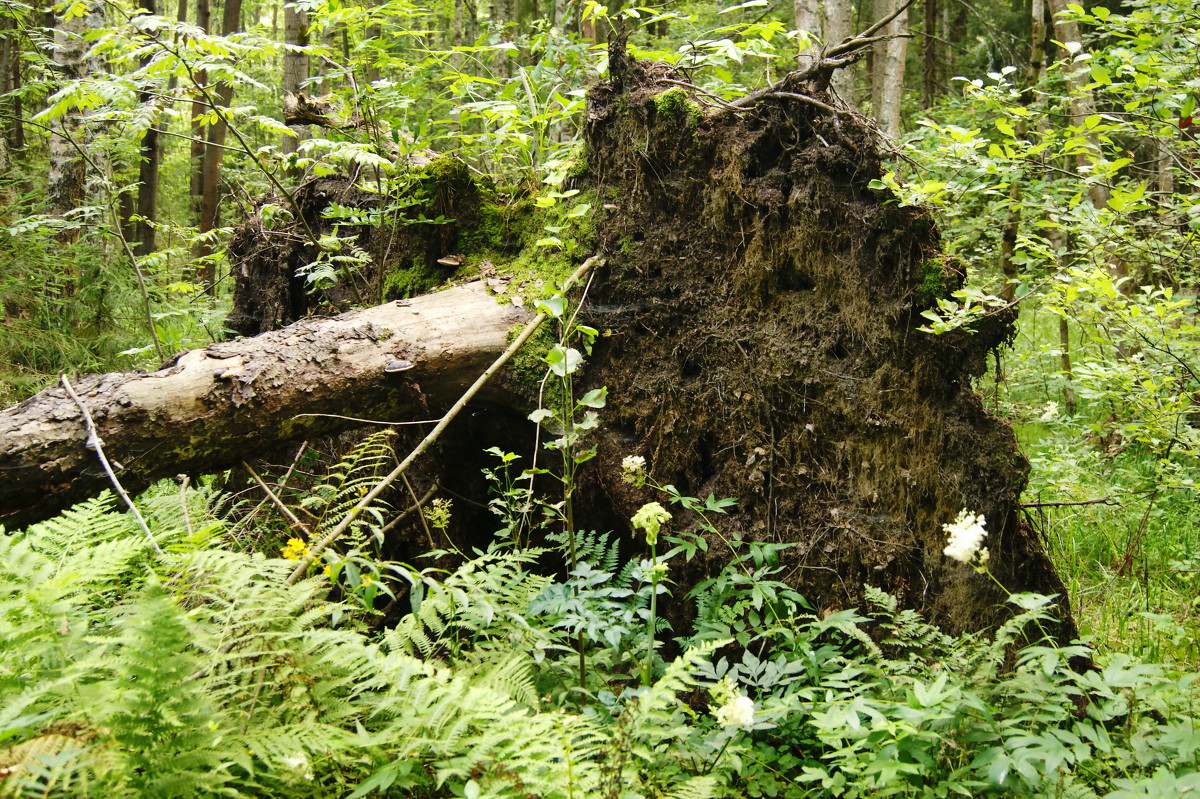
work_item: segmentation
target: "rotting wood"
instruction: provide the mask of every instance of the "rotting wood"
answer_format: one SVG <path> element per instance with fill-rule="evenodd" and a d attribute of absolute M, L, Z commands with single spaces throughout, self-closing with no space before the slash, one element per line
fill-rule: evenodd
<path fill-rule="evenodd" d="M 477 282 L 428 295 L 322 319 L 304 320 L 277 331 L 182 353 L 153 373 L 129 372 L 80 377 L 73 382 L 89 409 L 123 485 L 134 494 L 159 479 L 181 473 L 213 473 L 291 442 L 356 426 L 355 422 L 335 415 L 401 421 L 441 414 L 506 347 L 509 330 L 531 318 L 526 310 L 500 304 Z M 60 385 L 0 412 L 0 521 L 10 530 L 47 517 L 108 487 L 108 479 L 85 444 L 87 434 L 78 408 Z M 395 358 L 411 361 L 415 368 L 399 373 L 385 373 L 386 364 Z"/>

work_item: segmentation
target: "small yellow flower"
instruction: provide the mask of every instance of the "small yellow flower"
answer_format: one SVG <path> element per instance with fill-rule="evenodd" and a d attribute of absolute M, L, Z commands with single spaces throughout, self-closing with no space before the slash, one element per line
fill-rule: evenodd
<path fill-rule="evenodd" d="M 658 536 L 662 525 L 672 520 L 671 514 L 658 502 L 652 502 L 644 505 L 630 518 L 634 528 L 642 530 L 645 534 L 647 543 L 651 546 L 656 545 Z"/>
<path fill-rule="evenodd" d="M 282 551 L 282 557 L 286 559 L 295 561 L 304 560 L 309 554 L 309 546 L 303 539 L 297 538 L 290 538 Z"/>

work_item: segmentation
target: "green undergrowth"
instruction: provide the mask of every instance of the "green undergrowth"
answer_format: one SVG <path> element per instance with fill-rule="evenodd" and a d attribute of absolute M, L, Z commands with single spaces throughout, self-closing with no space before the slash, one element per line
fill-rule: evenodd
<path fill-rule="evenodd" d="M 782 544 L 727 539 L 719 521 L 737 500 L 689 497 L 654 481 L 652 465 L 636 454 L 622 459 L 622 480 L 660 497 L 637 511 L 623 530 L 591 531 L 577 528 L 577 471 L 594 458 L 605 388 L 576 395 L 573 383 L 600 331 L 579 323 L 562 294 L 536 304 L 555 332 L 542 360 L 542 407 L 529 416 L 540 427 L 545 459 L 526 469 L 520 456 L 493 448 L 489 477 L 495 535 L 474 550 L 455 545 L 453 500 L 438 496 L 421 510 L 422 535 L 445 546 L 401 563 L 382 555 L 396 510 L 369 496 L 397 460 L 392 431 L 370 435 L 313 483 L 304 478 L 282 495 L 292 515 L 224 517 L 217 493 L 164 483 L 138 500 L 144 523 L 101 496 L 38 525 L 0 537 L 0 797 L 509 797 L 632 799 L 726 797 L 1158 797 L 1200 791 L 1200 674 L 1181 667 L 1192 645 L 1159 610 L 1133 611 L 1117 591 L 1106 615 L 1082 602 L 1085 631 L 1110 631 L 1100 647 L 1050 639 L 1052 597 L 1011 595 L 1011 620 L 987 634 L 948 635 L 868 584 L 862 608 L 819 612 L 783 580 Z M 1024 421 L 1025 441 L 1038 467 L 1032 495 L 1051 484 L 1033 433 L 1068 429 L 1040 395 L 992 390 L 994 408 Z M 955 568 L 987 570 L 980 517 L 946 523 Z M 720 538 L 733 554 L 723 568 L 685 594 L 670 579 Z M 1122 539 L 1098 540 L 1093 526 L 1054 517 L 1049 533 L 1078 532 L 1085 565 L 1110 562 Z M 1107 471 L 1063 457 L 1060 491 L 1090 492 Z M 694 622 L 673 630 L 658 610 L 667 602 L 690 604 Z M 1121 610 L 1129 627 L 1149 624 L 1143 639 L 1117 644 Z M 1133 560 L 1140 565 L 1168 539 L 1146 533 Z M 1133 473 L 1144 459 L 1128 448 L 1108 459 Z M 1090 565 L 1071 584 L 1077 606 L 1088 596 Z M 1148 508 L 1179 515 L 1185 506 L 1162 493 Z M 1137 479 L 1161 481 L 1162 457 Z M 1126 501 L 1126 524 L 1138 508 Z"/>
<path fill-rule="evenodd" d="M 213 510 L 216 495 L 165 486 L 139 501 L 160 554 L 128 513 L 115 513 L 111 497 L 92 500 L 50 521 L 0 537 L 0 794 L 7 796 L 570 797 L 726 797 L 1167 796 L 1199 787 L 1200 709 L 1192 676 L 1110 652 L 1093 670 L 1073 671 L 1069 661 L 1087 650 L 1043 641 L 1012 649 L 1046 617 L 1046 599 L 1017 595 L 1017 615 L 993 637 L 948 637 L 873 588 L 862 609 L 819 615 L 780 581 L 776 545 L 744 544 L 729 567 L 692 594 L 698 617 L 691 630 L 655 630 L 660 641 L 673 638 L 680 655 L 667 659 L 645 645 L 654 592 L 670 593 L 670 564 L 688 558 L 703 537 L 664 533 L 673 547 L 660 558 L 623 561 L 614 535 L 580 532 L 571 538 L 576 565 L 569 575 L 555 576 L 553 535 L 541 548 L 518 545 L 507 526 L 487 550 L 464 554 L 451 570 L 370 561 L 370 523 L 363 528 L 358 555 L 331 551 L 292 585 L 287 579 L 309 548 L 304 539 L 248 547 Z M 344 463 L 308 507 L 339 514 L 339 497 L 357 496 L 373 461 L 369 453 Z M 662 520 L 689 510 L 709 521 L 726 503 L 682 498 L 667 490 Z M 410 608 L 388 629 L 377 628 L 375 610 L 391 593 Z M 499 482 L 500 505 L 513 498 L 512 483 Z M 502 455 L 501 473 L 516 456 Z"/>
<path fill-rule="evenodd" d="M 1013 350 L 1002 357 L 1004 379 L 998 390 L 993 379 L 985 382 L 988 404 L 1014 422 L 1020 443 L 1033 468 L 1024 498 L 1027 516 L 1041 532 L 1052 559 L 1067 586 L 1080 629 L 1102 651 L 1123 652 L 1192 669 L 1200 669 L 1200 620 L 1200 558 L 1200 511 L 1197 464 L 1184 446 L 1158 446 L 1139 439 L 1147 427 L 1129 407 L 1088 387 L 1105 376 L 1087 370 L 1110 355 L 1082 337 L 1074 324 L 1069 329 L 1073 367 L 1082 370 L 1083 379 L 1068 380 L 1062 371 L 1057 319 L 1032 303 L 1025 309 Z M 1073 390 L 1077 403 L 1074 415 L 1069 414 L 1063 388 Z M 1175 427 L 1180 436 L 1190 435 L 1188 424 Z"/>
<path fill-rule="evenodd" d="M 485 206 L 481 217 L 486 235 L 468 231 L 462 238 L 463 242 L 484 245 L 473 252 L 472 262 L 477 263 L 486 258 L 495 268 L 497 274 L 510 280 L 509 288 L 501 299 L 519 296 L 525 303 L 550 297 L 592 251 L 598 205 L 594 192 L 553 192 L 538 198 L 518 199 L 506 207 Z"/>

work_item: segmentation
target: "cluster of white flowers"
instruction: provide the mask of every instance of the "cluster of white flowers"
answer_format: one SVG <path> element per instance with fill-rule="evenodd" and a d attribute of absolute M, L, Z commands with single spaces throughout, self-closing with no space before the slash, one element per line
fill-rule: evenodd
<path fill-rule="evenodd" d="M 754 724 L 755 706 L 754 701 L 747 696 L 738 694 L 734 696 L 716 711 L 715 716 L 717 723 L 727 728 L 750 729 Z"/>
<path fill-rule="evenodd" d="M 314 778 L 308 759 L 305 753 L 302 751 L 283 758 L 284 764 L 294 771 L 299 772 L 304 779 L 311 780 Z"/>
<path fill-rule="evenodd" d="M 976 554 L 980 552 L 983 540 L 987 533 L 984 527 L 986 522 L 982 514 L 976 516 L 964 509 L 953 523 L 943 525 L 943 530 L 948 534 L 948 543 L 944 550 L 946 556 L 963 563 L 970 563 Z"/>
<path fill-rule="evenodd" d="M 1044 411 L 1039 418 L 1042 421 L 1053 421 L 1058 415 L 1058 403 L 1054 401 L 1049 401 L 1046 405 Z"/>
<path fill-rule="evenodd" d="M 645 472 L 646 466 L 646 461 L 644 457 L 637 455 L 631 455 L 625 457 L 622 461 L 621 466 L 623 474 L 622 479 L 626 482 L 639 487 L 645 484 L 646 476 Z"/>

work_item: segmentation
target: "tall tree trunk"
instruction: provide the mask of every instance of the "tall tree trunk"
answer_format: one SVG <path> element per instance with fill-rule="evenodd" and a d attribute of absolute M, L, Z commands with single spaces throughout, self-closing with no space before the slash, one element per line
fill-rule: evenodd
<path fill-rule="evenodd" d="M 876 119 L 883 133 L 891 137 L 897 137 L 902 133 L 901 112 L 907 51 L 908 9 L 905 9 L 879 33 L 892 37 L 875 45 L 872 75 L 872 114 Z M 874 0 L 874 15 L 877 20 L 885 18 L 895 11 L 902 0 Z"/>
<path fill-rule="evenodd" d="M 464 19 L 465 13 L 464 0 L 454 0 L 454 5 L 452 25 L 452 48 L 458 48 L 464 44 Z M 462 60 L 462 54 L 455 49 L 451 56 L 451 65 L 454 72 L 461 72 Z"/>
<path fill-rule="evenodd" d="M 822 21 L 826 43 L 835 44 L 852 36 L 854 5 L 853 0 L 824 0 Z M 831 87 L 847 106 L 854 107 L 857 102 L 857 93 L 855 85 L 856 68 L 849 66 L 834 71 L 831 80 Z"/>
<path fill-rule="evenodd" d="M 1000 295 L 1009 302 L 1015 301 L 1019 271 L 1014 259 L 1021 221 L 1022 175 L 1014 175 L 1010 183 L 1009 198 L 1009 210 L 1002 236 L 1000 266 L 1006 280 Z M 1034 88 L 1040 79 L 1043 70 L 1046 40 L 1045 7 L 1044 0 L 1031 0 L 1031 29 L 1030 52 L 1020 102 L 1023 107 L 1028 107 L 1034 98 Z M 1014 137 L 1019 141 L 1028 136 L 1028 117 L 1020 115 L 1014 126 Z"/>
<path fill-rule="evenodd" d="M 6 137 L 0 135 L 0 225 L 7 225 L 11 220 L 9 210 L 15 201 L 15 191 L 13 185 L 3 177 L 9 174 L 11 169 L 11 160 Z"/>
<path fill-rule="evenodd" d="M 21 97 L 17 92 L 22 87 L 20 51 L 17 39 L 18 21 L 15 16 L 3 15 L 0 19 L 0 113 L 4 118 L 0 120 L 9 158 L 16 157 L 24 150 L 24 134 Z"/>
<path fill-rule="evenodd" d="M 305 48 L 309 45 L 307 12 L 288 2 L 284 8 L 284 32 L 286 48 L 283 59 L 282 87 L 285 94 L 299 94 L 303 83 L 309 76 L 309 56 L 300 48 Z M 304 136 L 305 126 L 293 126 L 291 135 L 284 135 L 281 148 L 284 154 L 293 153 Z"/>
<path fill-rule="evenodd" d="M 822 23 L 821 6 L 820 0 L 795 0 L 793 7 L 794 26 L 797 31 L 807 32 L 812 37 L 818 40 L 825 40 Z M 819 59 L 821 45 L 820 41 L 811 41 L 797 55 L 798 68 L 803 69 Z"/>
<path fill-rule="evenodd" d="M 332 26 L 326 24 L 321 33 L 321 43 L 323 48 L 330 53 L 336 53 L 337 47 L 337 36 L 335 31 Z M 330 74 L 327 66 L 323 66 L 318 70 L 321 77 L 319 88 L 321 94 L 329 94 L 334 90 L 335 84 L 334 79 Z M 344 77 L 341 77 L 340 71 L 338 81 L 344 81 Z"/>
<path fill-rule="evenodd" d="M 153 224 L 157 218 L 157 204 L 160 162 L 160 149 L 156 114 L 143 136 L 140 144 L 139 177 L 136 211 L 138 218 L 133 232 L 135 241 L 134 251 L 137 256 L 145 256 L 156 250 L 156 232 Z M 141 0 L 141 5 L 150 14 L 157 14 L 156 0 Z M 143 91 L 139 96 L 139 100 L 144 106 L 156 103 L 152 94 Z M 143 59 L 143 67 L 149 63 L 150 55 Z"/>
<path fill-rule="evenodd" d="M 202 235 L 218 227 L 221 165 L 224 152 L 224 144 L 228 127 L 224 119 L 220 119 L 209 128 L 202 164 L 202 185 L 199 228 Z M 210 294 L 215 291 L 216 274 L 215 266 L 210 257 L 214 251 L 211 242 L 203 240 L 196 245 L 196 257 L 203 260 L 200 269 L 201 281 Z M 242 0 L 225 0 L 222 24 L 222 34 L 229 37 L 240 28 Z M 233 84 L 221 81 L 216 87 L 214 100 L 220 109 L 229 109 L 234 92 Z"/>
<path fill-rule="evenodd" d="M 1086 88 L 1091 81 L 1089 73 L 1084 66 L 1077 64 L 1067 66 L 1069 106 L 1069 125 L 1080 132 L 1084 131 L 1084 120 L 1097 113 L 1094 95 Z M 1076 42 L 1081 44 L 1082 38 L 1078 24 L 1066 14 L 1068 3 L 1064 0 L 1047 0 L 1053 22 L 1054 38 L 1061 43 Z M 1089 188 L 1089 199 L 1097 210 L 1107 208 L 1110 195 L 1109 187 L 1099 182 L 1093 182 Z M 1086 164 L 1087 154 L 1082 152 L 1078 155 L 1080 167 Z M 1091 133 L 1087 135 L 1094 146 L 1099 144 L 1095 134 Z"/>
<path fill-rule="evenodd" d="M 1060 371 L 1064 378 L 1063 390 L 1064 410 L 1068 416 L 1074 416 L 1077 411 L 1077 398 L 1072 386 L 1073 378 L 1073 371 L 1071 355 L 1071 346 L 1068 322 L 1066 316 L 1060 316 L 1058 324 L 1060 359 Z"/>
<path fill-rule="evenodd" d="M 86 148 L 83 127 L 84 113 L 77 109 L 70 109 L 51 124 L 48 194 L 51 215 L 61 217 L 82 206 L 87 173 L 82 151 Z M 103 7 L 98 3 L 89 3 L 85 13 L 68 20 L 61 16 L 55 18 L 53 61 L 63 84 L 83 78 L 96 67 L 89 55 L 89 46 L 82 36 L 87 30 L 103 27 Z M 77 240 L 78 230 L 65 232 L 63 238 L 68 241 Z"/>
<path fill-rule="evenodd" d="M 206 128 L 199 122 L 207 110 L 204 98 L 200 92 L 195 92 L 191 110 L 191 131 L 192 139 L 190 147 L 190 193 L 194 209 L 199 212 L 203 190 L 203 164 L 206 148 L 205 144 Z M 211 0 L 196 0 L 196 26 L 206 34 L 211 28 Z M 194 78 L 199 85 L 206 86 L 208 81 L 207 70 L 200 69 L 195 71 Z M 186 0 L 180 0 L 181 5 Z"/>
<path fill-rule="evenodd" d="M 515 12 L 516 0 L 491 0 L 491 20 L 494 25 L 500 25 L 503 29 L 501 36 L 506 41 L 511 41 L 514 33 L 509 23 L 515 23 Z M 595 17 L 590 17 L 587 21 L 582 20 L 580 10 L 583 4 L 581 2 L 574 6 L 579 32 L 582 37 L 593 42 L 596 40 Z M 493 61 L 495 71 L 506 77 L 512 77 L 512 65 L 513 59 L 508 51 L 502 49 L 497 51 Z"/>
<path fill-rule="evenodd" d="M 929 109 L 936 100 L 938 92 L 938 73 L 941 66 L 938 33 L 938 23 L 939 17 L 937 0 L 924 0 L 924 21 L 922 35 L 922 57 L 923 63 L 922 86 L 922 108 Z"/>
<path fill-rule="evenodd" d="M 1085 119 L 1097 113 L 1095 96 L 1088 87 L 1091 82 L 1090 74 L 1085 64 L 1075 60 L 1075 56 L 1066 55 L 1067 86 L 1069 101 L 1068 120 L 1073 132 L 1081 133 L 1085 131 L 1092 150 L 1099 152 L 1102 144 L 1094 129 L 1086 129 Z M 1063 0 L 1047 0 L 1053 21 L 1054 39 L 1065 44 L 1071 42 L 1082 43 L 1082 37 L 1077 23 L 1066 14 L 1068 4 Z M 1133 290 L 1135 281 L 1127 280 L 1128 271 L 1124 262 L 1112 252 L 1110 247 L 1102 244 L 1102 257 L 1108 260 L 1107 268 L 1117 282 L 1118 289 L 1124 294 L 1130 294 Z M 1095 180 L 1088 186 L 1088 197 L 1093 208 L 1098 211 L 1108 208 L 1111 192 L 1109 185 Z M 1073 166 L 1081 175 L 1091 166 L 1086 150 L 1080 148 Z M 1133 351 L 1118 346 L 1118 355 L 1122 357 L 1132 356 Z"/>
<path fill-rule="evenodd" d="M 797 58 L 799 68 L 804 68 L 819 58 L 821 47 L 835 44 L 851 35 L 853 7 L 852 0 L 795 0 L 793 7 L 794 23 L 797 30 L 807 31 L 820 41 L 799 52 Z M 851 68 L 844 68 L 835 71 L 831 79 L 832 89 L 849 105 L 854 105 L 853 74 Z"/>
<path fill-rule="evenodd" d="M 137 256 L 148 255 L 156 250 L 156 230 L 153 224 L 157 221 L 158 193 L 161 158 L 161 149 L 157 129 L 151 127 L 144 133 L 141 145 L 141 160 L 139 164 L 139 185 L 136 210 L 138 218 L 134 233 L 136 244 L 134 251 Z"/>
<path fill-rule="evenodd" d="M 371 59 L 368 63 L 365 71 L 366 83 L 373 83 L 381 79 L 381 72 L 377 60 L 373 54 Z M 372 48 L 373 51 L 379 48 L 379 41 L 382 37 L 382 27 L 378 22 L 369 26 L 366 30 L 366 35 L 369 40 L 375 43 Z"/>

